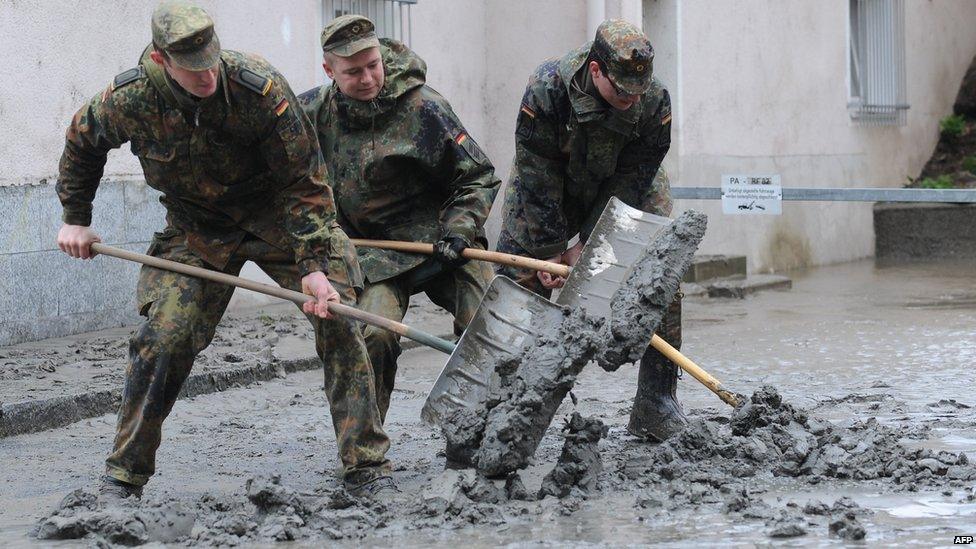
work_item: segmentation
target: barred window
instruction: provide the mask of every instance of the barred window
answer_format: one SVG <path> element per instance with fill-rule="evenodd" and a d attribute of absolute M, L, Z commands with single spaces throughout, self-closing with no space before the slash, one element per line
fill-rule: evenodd
<path fill-rule="evenodd" d="M 905 62 L 905 29 L 904 0 L 849 0 L 849 96 L 848 109 L 851 117 L 856 123 L 866 125 L 905 125 L 908 107 Z"/>
<path fill-rule="evenodd" d="M 410 9 L 418 0 L 322 0 L 322 22 L 323 26 L 336 17 L 348 14 L 359 14 L 370 18 L 374 23 L 379 37 L 392 38 L 410 45 L 412 25 Z"/>

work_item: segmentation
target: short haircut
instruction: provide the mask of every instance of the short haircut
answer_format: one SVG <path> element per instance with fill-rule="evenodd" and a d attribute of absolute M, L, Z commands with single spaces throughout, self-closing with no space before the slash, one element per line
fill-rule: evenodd
<path fill-rule="evenodd" d="M 170 56 L 169 55 L 165 50 L 161 48 L 154 42 L 152 45 L 154 50 L 159 53 L 162 57 L 168 61 L 170 60 Z"/>

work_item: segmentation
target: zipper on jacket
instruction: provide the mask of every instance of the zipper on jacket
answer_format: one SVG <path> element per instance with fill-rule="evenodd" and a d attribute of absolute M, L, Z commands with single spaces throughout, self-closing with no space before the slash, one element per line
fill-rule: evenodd
<path fill-rule="evenodd" d="M 375 120 L 378 110 L 378 105 L 375 97 L 370 103 L 372 108 L 371 109 L 371 117 L 370 115 L 371 123 L 371 141 L 373 150 L 375 150 Z"/>

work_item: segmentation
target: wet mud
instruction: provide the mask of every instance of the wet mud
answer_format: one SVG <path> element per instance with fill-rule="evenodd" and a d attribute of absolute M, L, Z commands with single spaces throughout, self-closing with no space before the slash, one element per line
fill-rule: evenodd
<path fill-rule="evenodd" d="M 455 412 L 443 422 L 449 461 L 465 467 L 473 467 L 490 477 L 499 477 L 524 467 L 529 463 L 560 405 L 586 364 L 595 361 L 605 370 L 614 371 L 624 364 L 637 362 L 646 347 L 649 337 L 660 323 L 679 287 L 682 276 L 689 266 L 705 232 L 707 217 L 699 212 L 686 211 L 659 234 L 637 262 L 626 280 L 613 295 L 610 319 L 594 318 L 581 309 L 564 309 L 561 322 L 540 334 L 530 347 L 509 354 L 494 367 L 501 381 L 491 392 L 482 406 Z"/>
<path fill-rule="evenodd" d="M 320 372 L 300 372 L 247 389 L 236 389 L 179 402 L 170 417 L 156 475 L 147 487 L 145 499 L 109 511 L 78 504 L 58 506 L 61 497 L 79 486 L 94 486 L 114 434 L 115 419 L 108 414 L 55 430 L 7 438 L 1 441 L 0 546 L 51 544 L 27 536 L 47 524 L 48 537 L 85 536 L 55 545 L 74 547 L 151 543 L 150 527 L 169 505 L 194 519 L 187 535 L 169 543 L 175 546 L 265 546 L 293 538 L 292 546 L 547 544 L 551 546 L 665 544 L 820 546 L 860 541 L 874 545 L 949 545 L 954 535 L 966 534 L 976 515 L 976 486 L 969 461 L 976 457 L 976 414 L 971 395 L 974 310 L 930 311 L 910 316 L 891 313 L 934 287 L 972 286 L 971 272 L 934 283 L 914 270 L 892 285 L 886 271 L 841 266 L 799 278 L 792 293 L 754 296 L 734 303 L 687 299 L 688 353 L 715 374 L 755 393 L 735 412 L 687 378 L 679 380 L 679 395 L 693 425 L 664 444 L 648 444 L 625 431 L 636 383 L 636 366 L 624 366 L 615 374 L 585 367 L 574 384 L 575 399 L 563 402 L 528 468 L 490 480 L 473 469 L 444 471 L 444 438 L 418 419 L 425 395 L 443 360 L 436 353 L 417 350 L 404 353 L 388 424 L 395 478 L 402 492 L 380 503 L 351 500 L 334 478 L 335 444 Z M 608 433 L 595 444 L 603 467 L 590 491 L 572 489 L 567 497 L 538 496 L 545 478 L 555 469 L 567 445 L 565 426 L 575 412 L 608 425 Z M 839 345 L 855 351 L 836 357 Z"/>
<path fill-rule="evenodd" d="M 560 456 L 554 469 L 544 477 L 538 496 L 542 498 L 548 495 L 563 498 L 569 496 L 575 489 L 585 493 L 597 488 L 599 476 L 603 469 L 603 465 L 598 446 L 599 441 L 607 435 L 609 429 L 599 419 L 582 417 L 577 411 L 569 419 L 563 429 L 565 441 Z"/>
<path fill-rule="evenodd" d="M 115 506 L 103 507 L 98 504 L 96 494 L 79 488 L 66 496 L 51 515 L 38 523 L 31 535 L 40 540 L 61 540 L 86 538 L 94 542 L 131 546 L 154 542 L 173 542 L 186 539 L 190 535 L 196 514 L 178 502 L 168 502 L 160 504 L 142 505 L 132 499 Z"/>
<path fill-rule="evenodd" d="M 976 481 L 976 468 L 964 454 L 909 448 L 901 443 L 899 430 L 879 424 L 874 418 L 847 426 L 832 425 L 785 401 L 774 387 L 764 385 L 734 411 L 730 417 L 693 418 L 686 429 L 659 445 L 631 444 L 617 439 L 600 450 L 609 428 L 600 420 L 573 413 L 562 428 L 563 444 L 555 465 L 531 491 L 517 472 L 502 478 L 490 478 L 478 469 L 447 469 L 430 480 L 420 492 L 398 494 L 383 501 L 353 498 L 339 486 L 325 483 L 302 492 L 273 475 L 248 478 L 239 495 L 204 495 L 194 500 L 164 498 L 144 501 L 129 500 L 115 507 L 100 508 L 93 493 L 77 489 L 35 527 L 32 535 L 41 540 L 86 539 L 126 545 L 154 542 L 230 546 L 298 540 L 358 540 L 382 531 L 386 536 L 399 532 L 452 529 L 478 524 L 499 525 L 532 515 L 571 515 L 579 511 L 590 496 L 635 493 L 635 505 L 652 514 L 694 510 L 703 506 L 719 506 L 725 515 L 761 522 L 769 539 L 792 538 L 815 534 L 856 541 L 869 534 L 860 520 L 872 514 L 847 497 L 828 502 L 770 504 L 759 487 L 778 477 L 800 479 L 811 485 L 839 480 L 871 482 L 873 488 L 887 492 L 925 489 L 967 489 Z M 610 467 L 604 468 L 603 454 L 612 456 Z"/>
<path fill-rule="evenodd" d="M 928 487 L 963 487 L 976 479 L 976 465 L 972 464 L 966 454 L 907 447 L 900 442 L 905 433 L 898 429 L 883 425 L 874 418 L 854 421 L 850 426 L 837 426 L 812 416 L 807 412 L 784 401 L 775 388 L 765 385 L 736 408 L 727 423 L 724 418 L 693 419 L 685 429 L 649 451 L 644 472 L 668 482 L 672 492 L 687 484 L 705 482 L 712 487 L 734 491 L 748 483 L 750 478 L 767 476 L 802 478 L 811 485 L 830 479 L 883 481 L 892 490 L 916 490 Z"/>

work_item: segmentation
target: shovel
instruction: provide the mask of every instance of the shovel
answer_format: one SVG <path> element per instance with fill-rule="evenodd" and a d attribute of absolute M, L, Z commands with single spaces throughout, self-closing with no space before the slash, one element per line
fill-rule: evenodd
<path fill-rule="evenodd" d="M 613 280 L 606 284 L 586 283 L 586 279 L 608 282 L 607 276 L 595 276 L 591 273 L 572 278 L 574 290 L 563 290 L 555 303 L 569 306 L 585 302 L 590 306 L 587 311 L 599 307 L 609 311 L 609 298 L 603 298 L 609 290 L 612 294 Z M 733 407 L 737 405 L 736 396 L 723 388 L 720 382 L 662 338 L 654 333 L 649 344 L 660 352 L 709 389 L 725 402 Z M 473 248 L 466 248 L 462 255 L 467 258 L 546 272 L 566 278 L 570 276 L 572 270 L 570 266 L 501 252 L 494 252 Z M 514 309 L 527 307 L 527 299 L 514 295 L 526 291 L 522 286 L 500 282 L 485 306 L 493 308 L 496 318 L 502 309 Z M 358 246 L 429 255 L 433 253 L 433 244 L 416 242 L 362 239 L 353 238 L 352 243 Z M 469 367 L 463 367 L 464 377 L 469 380 L 478 375 Z M 498 340 L 506 340 L 505 336 L 485 326 L 484 330 L 491 331 Z M 511 301 L 495 294 L 500 291 L 513 293 Z M 491 337 L 481 337 L 482 344 L 492 346 Z M 587 286 L 605 286 L 595 291 Z M 508 343 L 519 345 L 521 340 L 513 340 Z M 518 332 L 526 330 L 520 327 L 514 329 Z M 591 252 L 588 256 L 598 255 Z M 515 321 L 516 326 L 522 325 Z"/>
<path fill-rule="evenodd" d="M 557 304 L 572 307 L 581 307 L 590 314 L 604 318 L 610 315 L 610 298 L 626 277 L 630 268 L 645 248 L 671 220 L 632 208 L 614 197 L 607 204 L 582 251 L 575 270 L 569 266 L 521 256 L 466 247 L 462 254 L 466 258 L 546 272 L 568 279 L 556 300 Z M 519 348 L 534 338 L 531 326 L 547 326 L 557 309 L 544 307 L 528 296 L 531 292 L 505 278 L 495 278 L 478 311 L 486 310 L 486 315 L 477 314 L 467 331 L 474 331 L 477 342 L 469 347 L 478 349 L 478 355 L 451 357 L 434 388 L 423 411 L 424 419 L 436 424 L 442 412 L 479 401 L 492 385 L 492 377 L 482 370 L 497 359 L 483 355 L 491 350 Z M 738 401 L 734 393 L 724 388 L 719 381 L 655 333 L 649 344 L 730 405 L 736 406 Z M 433 253 L 433 244 L 384 240 L 352 239 L 353 245 L 429 255 Z"/>
<path fill-rule="evenodd" d="M 390 331 L 452 356 L 431 393 L 437 393 L 435 400 L 442 401 L 450 408 L 464 407 L 485 397 L 495 370 L 484 365 L 506 349 L 517 348 L 535 333 L 533 326 L 554 325 L 562 315 L 561 308 L 525 289 L 506 277 L 494 277 L 471 324 L 457 345 L 404 324 L 339 303 L 328 303 L 330 312 Z M 215 271 L 125 250 L 94 242 L 91 246 L 93 252 L 242 288 L 293 302 L 299 305 L 315 299 L 306 294 Z M 453 383 L 452 388 L 448 391 L 446 383 Z M 430 417 L 425 406 L 424 417 Z M 499 383 L 496 374 L 493 382 Z"/>
<path fill-rule="evenodd" d="M 555 303 L 550 302 L 504 277 L 495 277 L 484 297 L 480 308 L 457 344 L 465 351 L 453 354 L 439 376 L 422 410 L 422 418 L 432 424 L 438 424 L 461 408 L 474 409 L 500 384 L 500 378 L 492 369 L 506 352 L 531 345 L 541 330 L 533 327 L 550 326 L 558 322 L 562 314 L 562 306 L 582 308 L 594 316 L 605 318 L 610 317 L 610 303 L 615 291 L 623 284 L 640 255 L 672 220 L 630 207 L 614 197 L 610 199 L 595 226 Z M 736 394 L 654 333 L 649 343 L 714 393 L 724 402 L 734 407 L 739 403 Z"/>

